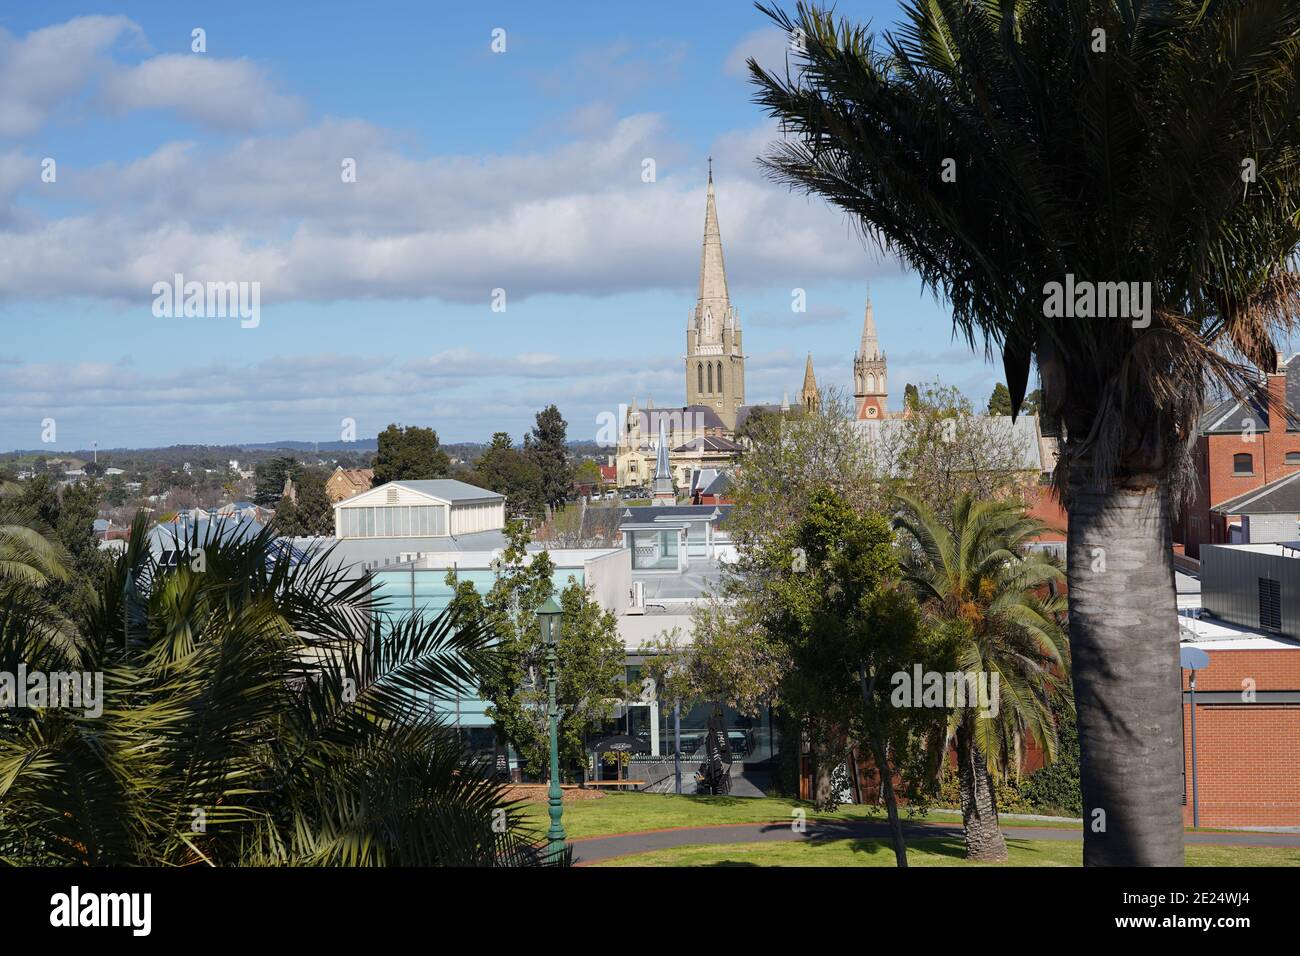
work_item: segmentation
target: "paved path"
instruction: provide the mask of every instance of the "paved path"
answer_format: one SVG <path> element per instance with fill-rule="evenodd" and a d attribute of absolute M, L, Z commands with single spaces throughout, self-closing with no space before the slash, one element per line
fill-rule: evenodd
<path fill-rule="evenodd" d="M 819 843 L 845 839 L 890 838 L 888 824 L 883 821 L 822 821 L 808 820 L 805 833 L 795 832 L 789 822 L 753 823 L 670 829 L 572 840 L 575 864 L 583 865 L 618 857 L 686 846 L 804 840 Z M 1185 843 L 1255 847 L 1300 847 L 1300 834 L 1287 833 L 1232 832 L 1228 833 L 1185 833 Z M 1008 839 L 1062 841 L 1081 841 L 1082 831 L 1075 829 L 1016 826 L 1002 829 Z M 960 823 L 904 823 L 904 835 L 909 838 L 961 837 Z"/>

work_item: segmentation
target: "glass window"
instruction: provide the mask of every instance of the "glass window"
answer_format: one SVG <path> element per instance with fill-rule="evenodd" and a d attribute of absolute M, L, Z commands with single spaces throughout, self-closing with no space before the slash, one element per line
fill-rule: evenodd
<path fill-rule="evenodd" d="M 1285 464 L 1300 464 L 1300 452 L 1287 452 L 1285 458 Z"/>
<path fill-rule="evenodd" d="M 364 521 L 364 530 L 363 535 L 367 537 L 374 536 L 375 532 L 374 523 L 374 508 L 363 509 Z"/>
<path fill-rule="evenodd" d="M 410 522 L 410 507 L 403 507 L 399 509 L 400 529 L 400 535 L 407 536 L 411 533 Z"/>
<path fill-rule="evenodd" d="M 1251 454 L 1245 453 L 1241 453 L 1233 455 L 1233 469 L 1234 473 L 1239 475 L 1244 474 L 1248 475 L 1253 473 L 1253 458 Z"/>

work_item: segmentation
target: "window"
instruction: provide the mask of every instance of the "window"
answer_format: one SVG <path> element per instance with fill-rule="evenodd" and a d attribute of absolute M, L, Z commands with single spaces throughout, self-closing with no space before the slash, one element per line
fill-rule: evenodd
<path fill-rule="evenodd" d="M 1261 629 L 1276 632 L 1281 632 L 1280 591 L 1280 585 L 1277 580 L 1265 578 L 1258 578 L 1259 596 L 1259 625 Z"/>
<path fill-rule="evenodd" d="M 711 362 L 708 367 L 707 379 L 708 383 L 708 392 L 713 393 L 713 367 Z"/>
<path fill-rule="evenodd" d="M 1245 453 L 1241 453 L 1233 455 L 1233 471 L 1234 475 L 1249 475 L 1253 474 L 1253 458 L 1251 454 Z"/>
<path fill-rule="evenodd" d="M 697 363 L 698 392 L 704 393 L 704 369 L 702 363 Z"/>
<path fill-rule="evenodd" d="M 1300 452 L 1287 452 L 1285 456 L 1285 463 L 1289 465 L 1300 465 Z"/>

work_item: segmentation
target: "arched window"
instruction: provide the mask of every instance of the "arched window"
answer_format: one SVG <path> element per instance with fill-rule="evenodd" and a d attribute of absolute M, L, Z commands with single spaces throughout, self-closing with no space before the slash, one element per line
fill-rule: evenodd
<path fill-rule="evenodd" d="M 1253 474 L 1253 458 L 1251 454 L 1247 453 L 1238 453 L 1233 456 L 1233 471 L 1234 475 L 1249 475 Z"/>
<path fill-rule="evenodd" d="M 716 391 L 721 392 L 723 389 L 723 379 L 722 362 L 717 362 L 717 383 L 718 387 Z"/>
<path fill-rule="evenodd" d="M 875 378 L 873 373 L 867 373 L 867 383 L 866 394 L 874 394 L 875 390 Z"/>
<path fill-rule="evenodd" d="M 713 368 L 712 363 L 709 363 L 708 368 L 708 393 L 712 393 L 714 391 L 713 386 Z"/>
<path fill-rule="evenodd" d="M 702 394 L 704 391 L 704 369 L 702 363 L 697 363 L 698 391 Z"/>

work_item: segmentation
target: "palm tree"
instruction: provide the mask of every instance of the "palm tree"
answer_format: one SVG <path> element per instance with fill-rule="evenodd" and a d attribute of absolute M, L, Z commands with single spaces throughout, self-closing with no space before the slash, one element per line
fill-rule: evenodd
<path fill-rule="evenodd" d="M 0 670 L 97 673 L 103 678 L 97 707 L 0 709 L 0 861 L 79 865 L 496 865 L 537 861 L 533 838 L 456 736 L 427 707 L 496 666 L 488 632 L 451 616 L 394 618 L 364 580 L 321 553 L 308 556 L 284 546 L 268 528 L 246 538 L 189 536 L 178 559 L 152 555 L 141 515 L 124 552 L 95 584 L 93 606 L 79 618 L 71 646 L 45 640 L 28 628 L 21 607 L 0 601 Z"/>
<path fill-rule="evenodd" d="M 1276 365 L 1275 336 L 1290 328 L 1300 297 L 1294 266 L 1300 235 L 1300 6 L 1292 0 L 904 0 L 899 29 L 879 36 L 801 3 L 795 16 L 764 10 L 794 40 L 791 67 L 780 77 L 749 61 L 758 102 L 781 122 L 784 136 L 762 160 L 770 176 L 840 206 L 872 241 L 916 270 L 926 286 L 951 304 L 955 326 L 971 344 L 1002 353 L 1014 413 L 1021 405 L 1034 362 L 1041 378 L 1044 415 L 1061 422 L 1066 434 L 1056 478 L 1069 512 L 1070 633 L 1080 741 L 1086 865 L 1182 865 L 1181 702 L 1170 532 L 1207 384 L 1218 379 L 1240 397 Z M 1073 281 L 1082 292 L 1062 310 L 1055 294 Z"/>
<path fill-rule="evenodd" d="M 948 741 L 956 746 L 964 837 L 969 858 L 980 860 L 1006 860 L 1008 853 L 998 823 L 995 780 L 1003 774 L 1017 775 L 1025 739 L 1033 739 L 1049 762 L 1055 757 L 1057 740 L 1052 704 L 1070 705 L 1067 640 L 1060 621 L 1066 608 L 1063 596 L 1043 592 L 1064 579 L 1064 573 L 1041 552 L 1026 552 L 1026 544 L 1046 526 L 1026 516 L 1017 502 L 976 500 L 965 494 L 953 504 L 948 523 L 917 500 L 901 495 L 904 508 L 893 523 L 909 534 L 916 547 L 904 564 L 906 580 L 913 586 L 925 612 L 950 642 L 956 670 L 977 679 L 983 674 L 990 695 L 984 700 L 949 701 Z"/>
<path fill-rule="evenodd" d="M 13 584 L 39 588 L 52 581 L 67 580 L 68 556 L 61 546 L 44 535 L 39 525 L 27 516 L 11 509 L 0 511 L 0 585 Z"/>

